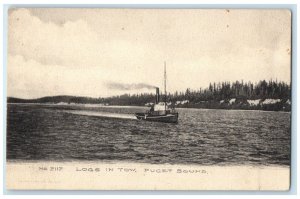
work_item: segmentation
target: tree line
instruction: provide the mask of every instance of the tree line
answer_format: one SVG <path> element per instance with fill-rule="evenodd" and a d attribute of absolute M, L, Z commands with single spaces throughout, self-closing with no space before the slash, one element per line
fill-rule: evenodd
<path fill-rule="evenodd" d="M 191 108 L 212 108 L 235 109 L 250 109 L 273 110 L 284 110 L 289 111 L 291 107 L 289 103 L 291 99 L 291 86 L 285 82 L 274 80 L 267 81 L 263 80 L 256 83 L 240 81 L 230 82 L 225 81 L 223 82 L 214 82 L 209 84 L 207 88 L 201 88 L 193 90 L 188 87 L 185 91 L 170 93 L 165 96 L 161 93 L 161 101 L 163 101 L 166 96 L 167 101 L 172 103 L 173 106 Z M 95 98 L 87 97 L 65 96 L 53 96 L 36 99 L 28 99 L 8 98 L 8 103 L 56 103 L 63 102 L 67 103 L 92 104 L 115 105 L 126 105 L 143 106 L 148 103 L 155 103 L 155 91 L 150 93 L 132 94 L 134 95 L 127 94 L 103 98 L 104 97 Z M 250 106 L 247 100 L 264 100 L 267 99 L 280 99 L 280 102 L 274 104 Z M 179 101 L 184 101 L 189 102 L 184 104 L 176 103 Z M 230 101 L 231 99 L 235 99 L 233 104 Z"/>
<path fill-rule="evenodd" d="M 178 101 L 187 100 L 191 103 L 196 103 L 208 101 L 219 101 L 223 100 L 226 101 L 235 98 L 239 100 L 243 100 L 247 99 L 251 100 L 262 99 L 279 99 L 286 100 L 291 98 L 291 87 L 287 83 L 280 81 L 280 82 L 271 80 L 269 81 L 262 80 L 257 83 L 238 81 L 232 82 L 218 82 L 210 83 L 206 89 L 200 88 L 197 90 L 193 90 L 188 88 L 183 92 L 167 93 L 167 101 L 175 102 Z M 144 105 L 145 103 L 154 102 L 155 100 L 155 93 L 143 93 L 141 94 L 137 94 L 131 95 L 127 94 L 105 98 L 102 98 L 103 102 L 115 105 Z M 164 99 L 165 96 L 161 94 L 161 99 Z"/>

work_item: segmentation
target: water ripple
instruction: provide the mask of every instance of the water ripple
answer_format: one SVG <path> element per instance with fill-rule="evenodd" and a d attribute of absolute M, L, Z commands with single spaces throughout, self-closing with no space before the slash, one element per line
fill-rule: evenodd
<path fill-rule="evenodd" d="M 173 124 L 157 123 L 134 120 L 133 112 L 145 111 L 144 107 L 100 107 L 78 106 L 30 105 L 8 104 L 7 139 L 7 159 L 34 160 L 98 160 L 155 163 L 184 164 L 223 165 L 257 164 L 268 165 L 275 164 L 290 165 L 290 114 L 279 112 L 247 111 L 188 109 L 179 109 L 179 124 Z"/>

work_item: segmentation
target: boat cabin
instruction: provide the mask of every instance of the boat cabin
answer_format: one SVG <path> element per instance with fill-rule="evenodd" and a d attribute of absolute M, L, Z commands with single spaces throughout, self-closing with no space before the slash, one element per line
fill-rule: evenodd
<path fill-rule="evenodd" d="M 167 102 L 165 106 L 165 102 L 160 102 L 156 104 L 152 107 L 151 108 L 149 112 L 152 115 L 164 115 L 169 114 L 175 111 L 169 107 L 168 103 Z"/>

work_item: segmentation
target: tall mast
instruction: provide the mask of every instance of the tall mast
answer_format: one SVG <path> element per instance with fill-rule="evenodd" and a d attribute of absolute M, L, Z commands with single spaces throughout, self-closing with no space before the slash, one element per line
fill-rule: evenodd
<path fill-rule="evenodd" d="M 164 62 L 164 86 L 165 98 L 164 102 L 165 100 L 165 110 L 166 112 L 166 107 L 167 97 L 166 84 L 166 77 L 167 79 L 166 74 L 166 62 Z"/>

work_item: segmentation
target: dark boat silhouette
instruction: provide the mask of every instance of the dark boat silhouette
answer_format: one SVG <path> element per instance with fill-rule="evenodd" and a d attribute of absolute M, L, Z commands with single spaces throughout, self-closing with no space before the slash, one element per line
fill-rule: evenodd
<path fill-rule="evenodd" d="M 164 102 L 160 102 L 160 97 L 159 88 L 156 88 L 156 96 L 155 105 L 151 107 L 152 108 L 148 111 L 143 113 L 135 113 L 135 117 L 136 115 L 137 119 L 142 120 L 156 122 L 174 123 L 178 123 L 178 113 L 173 106 L 173 108 L 170 108 L 167 102 L 166 80 L 166 64 L 165 62 L 164 69 L 164 94 L 165 92 L 164 98 Z"/>

